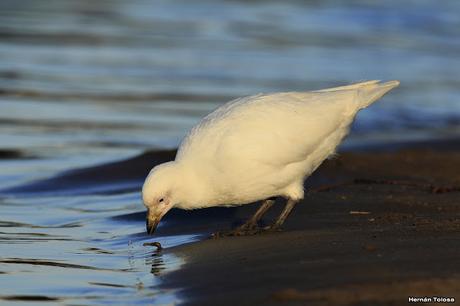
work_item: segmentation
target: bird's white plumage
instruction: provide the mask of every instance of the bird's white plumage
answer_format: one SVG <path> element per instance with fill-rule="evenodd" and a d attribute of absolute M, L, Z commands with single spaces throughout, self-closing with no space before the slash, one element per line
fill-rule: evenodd
<path fill-rule="evenodd" d="M 190 131 L 181 144 L 174 162 L 154 168 L 144 184 L 143 194 L 145 202 L 161 193 L 169 193 L 175 202 L 176 207 L 190 209 L 222 205 L 233 205 L 244 204 L 276 196 L 282 196 L 294 199 L 303 199 L 303 181 L 329 156 L 335 152 L 337 146 L 347 134 L 350 126 L 357 112 L 370 104 L 398 85 L 398 81 L 381 83 L 375 80 L 351 85 L 310 92 L 292 92 L 257 95 L 234 100 L 220 107 L 206 117 Z"/>

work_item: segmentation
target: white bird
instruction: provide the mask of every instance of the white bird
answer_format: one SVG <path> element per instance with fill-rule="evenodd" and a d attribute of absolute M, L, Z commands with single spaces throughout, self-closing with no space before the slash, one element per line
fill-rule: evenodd
<path fill-rule="evenodd" d="M 368 81 L 351 85 L 308 92 L 287 92 L 268 94 L 261 94 L 237 99 L 222 105 L 199 122 L 182 141 L 174 161 L 161 164 L 153 168 L 146 179 L 142 191 L 143 201 L 147 209 L 147 233 L 152 234 L 163 216 L 173 207 L 184 209 L 194 209 L 218 206 L 241 205 L 263 200 L 262 204 L 254 216 L 233 233 L 237 234 L 249 233 L 257 228 L 258 221 L 273 204 L 273 197 L 283 197 L 287 199 L 287 204 L 275 223 L 269 228 L 276 229 L 281 226 L 297 202 L 304 197 L 304 180 L 327 158 L 335 153 L 336 148 L 347 134 L 358 111 L 368 106 L 398 85 L 400 81 L 391 81 L 384 83 L 377 81 Z"/>

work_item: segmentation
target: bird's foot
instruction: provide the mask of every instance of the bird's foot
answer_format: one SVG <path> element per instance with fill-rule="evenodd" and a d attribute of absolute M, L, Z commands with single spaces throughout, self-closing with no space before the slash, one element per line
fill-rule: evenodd
<path fill-rule="evenodd" d="M 211 235 L 211 238 L 216 239 L 227 237 L 244 236 L 251 236 L 259 234 L 259 230 L 257 228 L 256 230 L 246 231 L 238 230 L 226 231 L 222 231 L 216 232 Z"/>
<path fill-rule="evenodd" d="M 281 226 L 274 224 L 273 225 L 267 226 L 262 229 L 265 232 L 278 232 L 282 231 L 282 230 Z"/>
<path fill-rule="evenodd" d="M 241 236 L 249 236 L 259 234 L 259 233 L 264 230 L 255 226 L 249 226 L 245 224 L 235 229 L 227 231 L 219 231 L 215 233 L 212 234 L 212 238 L 216 239 L 224 237 Z"/>
<path fill-rule="evenodd" d="M 244 236 L 249 236 L 258 234 L 260 230 L 259 229 L 249 230 L 244 230 L 234 229 L 236 230 L 224 231 L 220 231 L 216 232 L 211 235 L 211 238 L 216 239 L 225 237 Z"/>
<path fill-rule="evenodd" d="M 233 230 L 227 231 L 220 231 L 216 232 L 211 235 L 212 238 L 215 239 L 226 237 L 243 236 L 249 236 L 272 232 L 277 232 L 283 230 L 278 226 L 273 226 L 275 225 L 267 226 L 262 228 L 255 226 L 245 226 L 246 224 L 244 225 L 239 227 Z"/>

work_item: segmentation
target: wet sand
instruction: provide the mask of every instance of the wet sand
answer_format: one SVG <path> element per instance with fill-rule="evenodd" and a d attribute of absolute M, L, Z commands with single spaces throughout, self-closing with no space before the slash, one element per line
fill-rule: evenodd
<path fill-rule="evenodd" d="M 227 237 L 219 239 L 209 239 L 165 250 L 185 258 L 186 262 L 182 269 L 163 276 L 162 288 L 176 289 L 187 305 L 405 305 L 409 296 L 442 296 L 460 298 L 460 192 L 455 190 L 460 184 L 460 155 L 458 151 L 458 141 L 448 142 L 430 142 L 401 146 L 387 146 L 385 151 L 348 152 L 328 161 L 307 181 L 306 188 L 310 190 L 305 199 L 299 203 L 286 223 L 283 232 L 244 237 Z M 257 208 L 253 205 L 228 210 L 230 218 L 201 219 L 201 224 L 195 224 L 194 230 L 208 233 L 234 226 Z M 181 222 L 161 230 L 169 233 L 187 223 L 187 216 L 180 216 Z M 279 202 L 277 206 L 264 220 L 267 224 L 283 206 Z"/>
<path fill-rule="evenodd" d="M 281 232 L 242 237 L 209 238 L 212 232 L 229 229 L 240 224 L 256 210 L 258 204 L 231 208 L 213 208 L 191 211 L 173 210 L 166 215 L 154 237 L 146 237 L 143 227 L 145 214 L 140 202 L 138 211 L 117 213 L 110 216 L 105 228 L 108 233 L 130 223 L 136 233 L 122 239 L 122 245 L 133 239 L 143 242 L 157 240 L 161 242 L 168 236 L 202 234 L 202 240 L 156 252 L 154 246 L 146 256 L 145 278 L 152 272 L 154 280 L 159 280 L 153 288 L 163 293 L 172 292 L 188 305 L 401 305 L 407 303 L 408 296 L 444 296 L 460 298 L 460 190 L 460 141 L 455 139 L 356 147 L 346 150 L 337 157 L 324 163 L 306 183 L 307 196 L 298 204 Z M 68 171 L 53 177 L 2 190 L 3 194 L 38 197 L 57 194 L 58 198 L 90 195 L 137 194 L 146 175 L 153 165 L 173 159 L 176 153 L 172 151 L 148 152 L 125 160 Z M 168 272 L 164 269 L 167 265 L 158 263 L 172 255 L 182 257 L 185 263 L 180 269 Z M 280 212 L 283 203 L 279 201 L 261 222 L 267 225 Z M 95 245 L 99 248 L 101 243 L 113 239 L 102 236 Z M 17 297 L 7 295 L 3 300 Z M 150 247 L 141 247 L 147 253 Z"/>

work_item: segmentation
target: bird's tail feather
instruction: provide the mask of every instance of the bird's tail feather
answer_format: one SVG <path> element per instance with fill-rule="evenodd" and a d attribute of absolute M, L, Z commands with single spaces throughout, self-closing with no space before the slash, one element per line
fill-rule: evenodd
<path fill-rule="evenodd" d="M 329 92 L 345 90 L 349 90 L 358 89 L 365 86 L 376 84 L 380 82 L 379 80 L 370 80 L 372 81 L 367 81 L 356 83 L 351 84 L 342 86 L 317 90 L 314 92 Z"/>
<path fill-rule="evenodd" d="M 383 96 L 392 89 L 398 86 L 400 82 L 396 80 L 392 80 L 384 83 L 379 83 L 379 81 L 373 81 L 362 83 L 361 82 L 362 86 L 358 87 L 358 96 L 357 100 L 359 105 L 358 104 L 359 109 L 365 108 Z"/>

